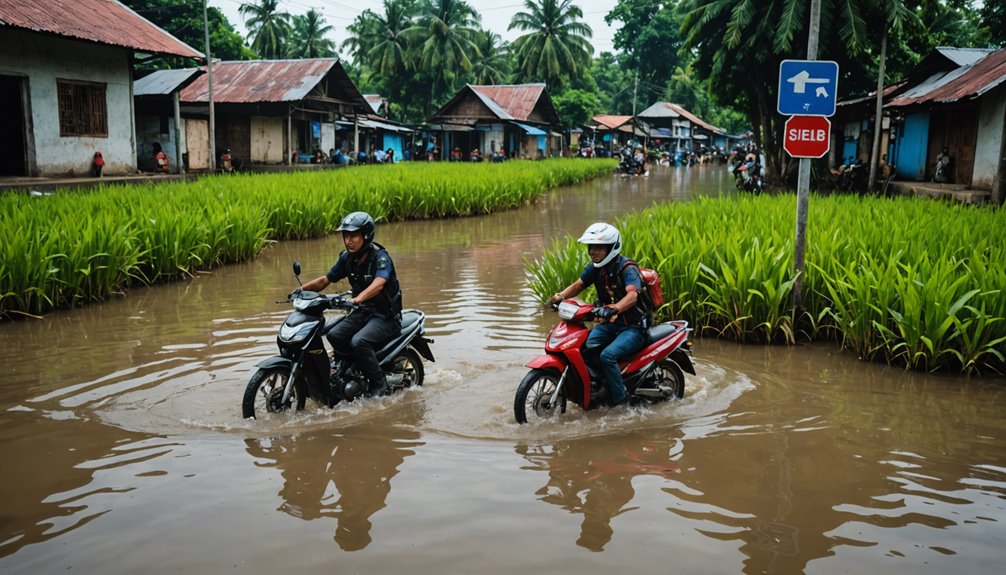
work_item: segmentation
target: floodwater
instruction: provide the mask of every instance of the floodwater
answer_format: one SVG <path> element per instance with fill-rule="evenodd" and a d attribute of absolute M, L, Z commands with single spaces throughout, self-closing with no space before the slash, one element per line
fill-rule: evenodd
<path fill-rule="evenodd" d="M 275 353 L 275 334 L 289 307 L 274 303 L 295 286 L 289 264 L 299 258 L 308 279 L 324 273 L 341 249 L 339 238 L 275 244 L 254 261 L 211 271 L 190 281 L 133 290 L 116 301 L 0 326 L 0 461 L 0 570 L 15 573 L 448 573 L 605 573 L 628 569 L 634 573 L 1000 573 L 1006 536 L 1006 397 L 1004 380 L 926 375 L 863 362 L 831 345 L 762 348 L 698 338 L 684 400 L 650 407 L 568 413 L 558 421 L 517 426 L 512 411 L 514 390 L 557 318 L 538 304 L 526 287 L 524 264 L 558 238 L 580 233 L 588 224 L 660 202 L 731 193 L 726 171 L 719 167 L 657 168 L 648 179 L 608 177 L 550 194 L 531 208 L 479 218 L 381 225 L 377 234 L 396 262 L 408 306 L 425 310 L 436 363 L 426 363 L 426 386 L 387 398 L 324 409 L 309 403 L 306 413 L 244 421 L 239 401 L 257 362 Z"/>

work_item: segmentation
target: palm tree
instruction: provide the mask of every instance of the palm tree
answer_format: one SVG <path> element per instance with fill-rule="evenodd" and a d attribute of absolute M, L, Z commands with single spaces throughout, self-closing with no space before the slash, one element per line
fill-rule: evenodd
<path fill-rule="evenodd" d="M 419 71 L 431 74 L 436 79 L 431 84 L 431 101 L 436 102 L 447 92 L 453 91 L 458 71 L 469 71 L 472 66 L 470 55 L 478 52 L 473 41 L 476 35 L 479 17 L 472 7 L 463 0 L 427 0 L 417 24 L 406 31 L 419 45 Z"/>
<path fill-rule="evenodd" d="M 370 33 L 371 46 L 366 51 L 370 65 L 376 72 L 389 77 L 403 73 L 411 64 L 408 52 L 408 36 L 405 32 L 412 26 L 413 6 L 413 0 L 383 0 L 384 15 L 375 14 L 372 19 Z"/>
<path fill-rule="evenodd" d="M 529 11 L 515 13 L 507 30 L 515 29 L 530 32 L 517 38 L 513 44 L 520 72 L 526 77 L 544 80 L 549 87 L 557 85 L 567 78 L 575 76 L 589 68 L 593 49 L 589 41 L 592 36 L 592 29 L 581 21 L 583 14 L 581 9 L 569 0 L 524 0 L 524 6 Z"/>
<path fill-rule="evenodd" d="M 239 8 L 239 13 L 245 18 L 245 23 L 249 30 L 248 38 L 251 42 L 252 47 L 261 57 L 269 59 L 280 58 L 284 56 L 286 52 L 285 48 L 291 33 L 290 14 L 278 11 L 278 0 L 258 0 L 258 3 L 242 3 Z"/>
<path fill-rule="evenodd" d="M 325 38 L 325 35 L 332 31 L 332 27 L 326 24 L 325 20 L 321 13 L 312 8 L 304 16 L 294 16 L 293 21 L 293 35 L 288 54 L 290 58 L 309 58 L 330 57 L 335 55 L 335 43 L 330 39 Z"/>
<path fill-rule="evenodd" d="M 354 19 L 353 23 L 347 26 L 348 37 L 342 44 L 342 48 L 348 52 L 355 66 L 362 67 L 368 59 L 368 55 L 372 47 L 376 45 L 377 31 L 377 15 L 369 9 L 366 9 Z"/>
<path fill-rule="evenodd" d="M 507 75 L 509 45 L 503 41 L 499 35 L 487 30 L 480 30 L 475 41 L 477 50 L 472 65 L 472 72 L 475 84 L 501 84 L 506 81 Z"/>

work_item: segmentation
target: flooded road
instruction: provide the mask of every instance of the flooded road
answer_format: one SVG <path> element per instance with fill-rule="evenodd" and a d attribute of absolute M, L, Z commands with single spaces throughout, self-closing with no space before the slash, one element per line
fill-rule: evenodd
<path fill-rule="evenodd" d="M 657 168 L 649 179 L 611 177 L 554 192 L 531 208 L 479 218 L 380 225 L 377 237 L 394 258 L 408 306 L 424 310 L 437 362 L 426 364 L 426 386 L 393 397 L 281 417 L 241 420 L 240 398 L 257 362 L 275 353 L 275 332 L 290 308 L 274 303 L 295 286 L 289 264 L 299 259 L 306 279 L 323 274 L 342 250 L 340 238 L 274 244 L 254 261 L 201 274 L 192 281 L 135 290 L 116 301 L 51 315 L 40 321 L 0 324 L 3 372 L 0 389 L 0 570 L 15 573 L 220 573 L 456 573 L 573 572 L 788 573 L 999 573 L 1006 532 L 1006 381 L 916 374 L 868 363 L 826 344 L 783 349 L 697 339 L 694 356 L 698 377 L 688 376 L 685 400 L 655 407 L 570 413 L 557 422 L 519 426 L 513 422 L 513 393 L 557 317 L 544 311 L 526 287 L 524 260 L 592 223 L 661 202 L 732 193 L 725 169 Z"/>

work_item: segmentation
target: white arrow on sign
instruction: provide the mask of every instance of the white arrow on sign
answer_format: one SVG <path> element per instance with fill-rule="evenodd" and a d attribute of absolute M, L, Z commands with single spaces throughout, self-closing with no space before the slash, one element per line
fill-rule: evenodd
<path fill-rule="evenodd" d="M 823 97 L 827 98 L 828 97 L 828 93 L 825 87 L 817 87 L 815 93 L 816 97 Z"/>
<path fill-rule="evenodd" d="M 827 84 L 831 82 L 826 78 L 812 78 L 806 70 L 802 70 L 797 74 L 785 81 L 794 84 L 793 93 L 800 94 L 805 94 L 806 84 Z M 820 95 L 820 91 L 824 88 L 818 88 L 817 95 Z"/>

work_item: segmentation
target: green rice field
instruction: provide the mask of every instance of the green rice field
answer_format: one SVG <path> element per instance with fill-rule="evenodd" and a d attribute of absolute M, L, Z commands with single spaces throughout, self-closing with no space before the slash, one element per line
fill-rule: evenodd
<path fill-rule="evenodd" d="M 195 181 L 151 185 L 102 187 L 84 191 L 61 190 L 49 196 L 35 197 L 19 194 L 0 194 L 0 319 L 39 314 L 56 309 L 100 301 L 129 287 L 189 276 L 197 271 L 252 258 L 271 241 L 324 236 L 336 228 L 344 214 L 361 210 L 386 221 L 466 216 L 516 208 L 528 204 L 550 188 L 579 182 L 611 171 L 615 160 L 557 159 L 537 162 L 514 161 L 498 164 L 415 164 L 276 174 L 245 174 L 205 177 Z"/>
<path fill-rule="evenodd" d="M 946 370 L 967 373 L 1002 373 L 1006 367 L 1006 211 L 919 199 L 846 196 L 813 196 L 810 202 L 802 309 L 793 306 L 793 253 L 796 200 L 792 194 L 698 199 L 692 202 L 663 204 L 625 217 L 616 223 L 624 235 L 624 253 L 660 273 L 666 302 L 657 317 L 687 319 L 701 334 L 750 342 L 794 343 L 811 340 L 835 340 L 861 357 L 919 370 Z M 543 299 L 575 280 L 588 262 L 585 249 L 570 238 L 557 243 L 539 260 L 527 263 L 533 291 Z"/>

